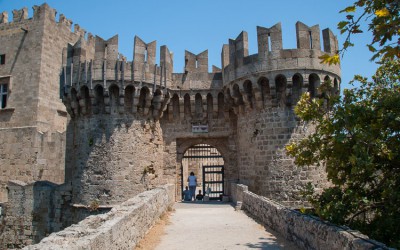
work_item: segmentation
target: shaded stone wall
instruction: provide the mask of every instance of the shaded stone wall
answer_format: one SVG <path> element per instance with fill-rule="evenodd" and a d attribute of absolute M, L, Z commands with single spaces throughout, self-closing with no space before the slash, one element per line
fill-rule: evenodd
<path fill-rule="evenodd" d="M 302 214 L 264 197 L 260 196 L 248 191 L 247 186 L 234 184 L 232 187 L 234 199 L 245 212 L 263 224 L 279 233 L 282 237 L 295 243 L 301 249 L 355 249 L 359 250 L 374 249 L 389 249 L 383 244 L 370 239 L 366 236 L 357 231 L 347 228 L 338 226 L 322 221 L 315 217 Z"/>
<path fill-rule="evenodd" d="M 59 231 L 66 227 L 78 222 L 91 215 L 108 212 L 111 208 L 109 207 L 99 207 L 93 210 L 85 206 L 73 206 L 72 202 L 72 190 L 70 185 L 59 185 L 52 183 L 43 181 L 26 183 L 21 181 L 10 181 L 8 184 L 9 196 L 9 200 L 2 215 L 6 217 L 2 223 L 3 229 L 0 241 L 0 249 L 9 249 L 20 248 L 24 246 L 37 243 L 42 239 L 51 233 Z"/>
<path fill-rule="evenodd" d="M 117 204 L 139 193 L 153 188 L 161 184 L 165 184 L 168 179 L 164 174 L 164 146 L 161 128 L 159 122 L 142 119 L 136 119 L 125 117 L 112 117 L 115 119 L 105 119 L 101 116 L 94 116 L 90 118 L 76 119 L 69 124 L 68 137 L 69 141 L 67 155 L 67 163 L 72 173 L 72 179 L 66 181 L 72 183 L 73 193 L 73 203 L 87 205 L 97 200 L 102 204 Z"/>

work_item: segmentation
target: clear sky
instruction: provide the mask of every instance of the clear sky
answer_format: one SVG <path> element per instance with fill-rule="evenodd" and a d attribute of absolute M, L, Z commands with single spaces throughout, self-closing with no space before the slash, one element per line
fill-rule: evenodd
<path fill-rule="evenodd" d="M 187 50 L 197 54 L 207 49 L 209 54 L 209 68 L 213 65 L 221 67 L 221 53 L 222 45 L 227 43 L 229 38 L 236 38 L 242 30 L 247 31 L 249 36 L 249 54 L 257 54 L 257 47 L 256 26 L 270 27 L 279 22 L 282 24 L 283 40 L 284 49 L 296 48 L 295 24 L 298 20 L 309 26 L 319 24 L 321 29 L 330 28 L 338 37 L 340 45 L 345 38 L 336 28 L 338 22 L 345 19 L 345 14 L 339 14 L 340 10 L 351 4 L 354 1 L 314 0 L 282 0 L 278 1 L 258 0 L 203 0 L 199 1 L 183 0 L 107 0 L 47 0 L 48 4 L 67 17 L 87 31 L 106 39 L 119 34 L 119 52 L 126 56 L 128 60 L 132 60 L 133 48 L 133 39 L 136 34 L 147 43 L 156 40 L 158 49 L 157 58 L 159 63 L 159 46 L 166 45 L 174 54 L 174 72 L 182 72 L 184 63 L 184 51 Z M 376 65 L 368 60 L 373 56 L 364 45 L 372 39 L 368 32 L 357 36 L 353 41 L 356 45 L 347 52 L 341 62 L 342 72 L 342 88 L 349 88 L 348 82 L 352 79 L 354 74 L 359 74 L 370 77 L 375 71 Z M 42 5 L 43 0 L 0 0 L 0 12 L 6 11 L 10 13 L 8 20 L 12 19 L 11 11 L 26 6 L 29 10 L 29 16 L 32 16 L 32 5 Z"/>

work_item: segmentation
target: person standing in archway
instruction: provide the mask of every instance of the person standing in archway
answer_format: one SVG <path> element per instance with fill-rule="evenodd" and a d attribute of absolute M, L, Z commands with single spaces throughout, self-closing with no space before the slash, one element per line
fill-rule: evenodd
<path fill-rule="evenodd" d="M 190 189 L 191 199 L 194 200 L 195 200 L 196 190 L 197 183 L 197 179 L 195 175 L 194 176 L 194 172 L 191 172 L 190 175 L 187 180 L 188 181 L 189 191 Z"/>

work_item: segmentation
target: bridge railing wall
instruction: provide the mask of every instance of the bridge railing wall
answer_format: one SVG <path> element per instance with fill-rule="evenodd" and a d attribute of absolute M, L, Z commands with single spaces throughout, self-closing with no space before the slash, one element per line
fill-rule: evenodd
<path fill-rule="evenodd" d="M 134 249 L 140 240 L 161 216 L 165 212 L 172 206 L 175 200 L 175 185 L 169 184 L 164 186 L 140 193 L 140 194 L 115 207 L 109 212 L 105 214 L 90 216 L 78 223 L 66 228 L 62 231 L 50 235 L 42 240 L 39 244 L 28 246 L 22 249 L 29 250 L 34 250 L 38 249 L 42 250 L 59 249 L 108 249 L 112 250 L 121 249 Z"/>
<path fill-rule="evenodd" d="M 271 200 L 248 191 L 247 185 L 238 184 L 232 184 L 232 198 L 235 203 L 249 215 L 264 225 L 276 231 L 283 237 L 295 243 L 301 249 L 390 249 L 383 244 L 370 239 L 359 232 L 346 227 L 337 226 L 312 216 L 303 214 L 295 210 L 290 209 L 282 205 Z"/>

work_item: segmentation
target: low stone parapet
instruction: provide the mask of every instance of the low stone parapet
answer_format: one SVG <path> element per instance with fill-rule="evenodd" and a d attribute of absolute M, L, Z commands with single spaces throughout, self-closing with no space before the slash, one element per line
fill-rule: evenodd
<path fill-rule="evenodd" d="M 109 212 L 105 214 L 90 216 L 78 223 L 66 228 L 62 231 L 50 235 L 42 240 L 39 244 L 28 246 L 22 249 L 31 250 L 77 249 L 133 249 L 139 241 L 167 209 L 172 206 L 175 200 L 175 186 L 170 184 L 141 193 L 133 198 L 128 200 L 120 205 L 116 206 Z"/>
<path fill-rule="evenodd" d="M 352 249 L 356 250 L 375 249 L 390 249 L 383 244 L 370 239 L 366 236 L 357 231 L 344 227 L 337 226 L 319 219 L 315 217 L 303 214 L 297 211 L 288 208 L 271 200 L 248 191 L 247 186 L 240 184 L 232 184 L 232 198 L 237 203 L 241 203 L 241 208 L 247 213 L 266 226 L 274 230 L 283 237 L 293 242 L 301 249 Z"/>

